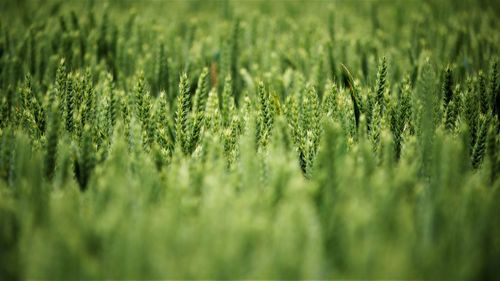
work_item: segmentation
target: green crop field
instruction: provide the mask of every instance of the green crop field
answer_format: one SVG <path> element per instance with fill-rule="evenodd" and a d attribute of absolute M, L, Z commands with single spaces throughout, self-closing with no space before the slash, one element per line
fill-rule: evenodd
<path fill-rule="evenodd" d="M 0 4 L 0 280 L 89 280 L 214 279 L 499 280 L 500 269 L 500 2 L 492 0 L 320 0 L 210 0 L 112 0 L 108 1 L 2 0 Z"/>

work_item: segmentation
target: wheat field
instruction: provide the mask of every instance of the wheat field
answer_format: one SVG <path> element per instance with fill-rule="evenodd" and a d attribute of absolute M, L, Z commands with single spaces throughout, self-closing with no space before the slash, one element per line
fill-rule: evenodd
<path fill-rule="evenodd" d="M 275 1 L 253 0 L 184 1 L 166 0 L 112 0 L 108 1 L 5 0 L 0 3 L 0 280 L 302 279 L 365 280 L 494 280 L 500 277 L 500 92 L 499 80 L 500 26 L 500 5 L 498 1 L 306 0 Z"/>

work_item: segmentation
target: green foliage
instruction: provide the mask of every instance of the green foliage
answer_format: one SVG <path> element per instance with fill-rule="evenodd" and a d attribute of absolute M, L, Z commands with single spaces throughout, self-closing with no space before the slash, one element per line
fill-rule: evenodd
<path fill-rule="evenodd" d="M 359 122 L 361 111 L 360 107 L 360 103 L 358 95 L 358 92 L 353 78 L 352 75 L 345 65 L 340 65 L 342 66 L 344 86 L 349 89 L 351 99 L 353 106 L 353 112 L 354 112 L 356 128 L 359 128 Z"/>
<path fill-rule="evenodd" d="M 92 137 L 90 128 L 87 124 L 83 129 L 83 133 L 81 141 L 78 160 L 77 167 L 77 171 L 76 175 L 79 183 L 82 190 L 86 189 L 92 171 L 95 164 L 95 157 L 94 144 L 92 141 Z"/>
<path fill-rule="evenodd" d="M 445 107 L 449 106 L 448 105 L 452 100 L 454 96 L 453 89 L 453 84 L 452 69 L 448 66 L 445 70 L 444 74 L 444 78 L 442 90 L 443 99 Z"/>
<path fill-rule="evenodd" d="M 257 144 L 257 149 L 265 149 L 269 141 L 272 130 L 273 122 L 273 109 L 271 103 L 271 97 L 263 82 L 261 81 L 258 86 L 258 90 L 259 112 L 257 122 L 256 138 Z"/>
<path fill-rule="evenodd" d="M 176 135 L 175 135 L 177 147 L 182 150 L 186 155 L 189 150 L 188 143 L 189 139 L 188 124 L 188 117 L 190 110 L 190 97 L 188 85 L 188 79 L 186 74 L 182 74 L 179 85 L 179 92 L 177 100 L 177 108 L 175 121 L 176 127 Z"/>
<path fill-rule="evenodd" d="M 464 104 L 465 110 L 465 119 L 468 126 L 470 137 L 469 145 L 471 149 L 475 146 L 477 140 L 477 136 L 479 128 L 480 106 L 479 98 L 478 96 L 479 94 L 473 90 L 472 85 L 472 80 L 467 81 L 468 86 Z"/>
<path fill-rule="evenodd" d="M 385 94 L 387 86 L 387 80 L 386 82 L 387 72 L 387 65 L 386 58 L 384 57 L 381 62 L 379 66 L 379 68 L 377 74 L 376 95 L 376 102 L 380 110 L 383 111 L 385 107 Z"/>
<path fill-rule="evenodd" d="M 65 119 L 65 127 L 67 131 L 71 134 L 74 130 L 74 116 L 75 98 L 75 94 L 74 83 L 72 77 L 73 76 L 71 76 L 67 78 L 66 83 L 66 87 L 64 99 L 63 99 L 65 103 L 65 109 L 64 113 Z"/>
<path fill-rule="evenodd" d="M 412 112 L 411 107 L 411 87 L 409 83 L 409 77 L 406 77 L 402 84 L 399 95 L 398 99 L 397 104 L 393 104 L 390 108 L 389 116 L 390 120 L 390 129 L 392 133 L 393 137 L 394 145 L 394 154 L 397 160 L 401 155 L 402 146 L 404 139 L 404 135 L 409 129 L 409 124 Z"/>
<path fill-rule="evenodd" d="M 48 120 L 48 126 L 46 136 L 46 144 L 44 166 L 46 176 L 50 179 L 53 177 L 56 163 L 57 151 L 59 136 L 60 129 L 59 126 L 59 118 L 57 117 L 57 113 L 56 109 L 57 107 L 57 103 L 51 106 L 53 107 L 49 109 Z"/>
<path fill-rule="evenodd" d="M 481 118 L 479 121 L 479 128 L 476 142 L 472 152 L 472 160 L 471 158 L 473 168 L 478 168 L 481 164 L 485 154 L 486 146 L 486 141 L 487 133 L 489 126 L 488 121 L 485 117 L 481 116 Z"/>
<path fill-rule="evenodd" d="M 152 1 L 147 4 L 137 1 L 44 1 L 2 1 L 0 5 L 0 42 L 0 280 L 53 279 L 413 279 L 492 280 L 499 277 L 500 251 L 500 90 L 498 81 L 499 1 L 333 1 Z"/>

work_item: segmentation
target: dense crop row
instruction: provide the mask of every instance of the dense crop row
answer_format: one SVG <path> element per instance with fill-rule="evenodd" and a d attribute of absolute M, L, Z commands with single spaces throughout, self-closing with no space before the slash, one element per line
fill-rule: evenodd
<path fill-rule="evenodd" d="M 217 1 L 75 2 L 7 1 L 0 6 L 0 280 L 32 279 L 255 278 L 385 278 L 490 279 L 497 277 L 500 260 L 500 152 L 499 21 L 497 4 L 487 1 L 387 1 L 316 1 Z"/>

